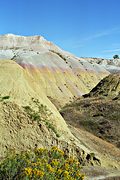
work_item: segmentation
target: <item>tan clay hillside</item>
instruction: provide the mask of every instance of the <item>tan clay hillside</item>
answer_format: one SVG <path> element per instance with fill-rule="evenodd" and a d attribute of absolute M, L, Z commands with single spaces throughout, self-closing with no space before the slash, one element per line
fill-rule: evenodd
<path fill-rule="evenodd" d="M 10 149 L 14 149 L 18 151 L 23 150 L 32 149 L 36 147 L 49 147 L 55 145 L 68 150 L 70 152 L 74 153 L 78 153 L 82 159 L 85 158 L 90 151 L 89 148 L 87 148 L 78 140 L 74 136 L 71 132 L 66 123 L 59 113 L 55 107 L 49 100 L 39 87 L 36 82 L 32 79 L 31 75 L 19 65 L 15 62 L 11 60 L 10 61 L 6 60 L 2 61 L 1 59 L 0 64 L 0 157 L 4 156 L 6 152 L 10 150 Z M 82 154 L 83 152 L 86 152 L 82 155 Z"/>
<path fill-rule="evenodd" d="M 15 61 L 27 70 L 32 75 L 32 79 L 34 79 L 40 87 L 45 94 L 51 99 L 56 100 L 62 105 L 69 101 L 75 97 L 79 97 L 84 94 L 89 92 L 102 78 L 110 73 L 104 68 L 97 64 L 90 64 L 87 60 L 78 58 L 73 55 L 69 53 L 64 51 L 52 43 L 46 40 L 41 36 L 31 36 L 29 37 L 12 35 L 12 34 L 0 36 L 0 59 L 11 59 Z"/>
<path fill-rule="evenodd" d="M 13 61 L 7 61 L 3 60 L 5 61 L 0 61 L 0 80 L 1 84 L 0 89 L 0 145 L 0 152 L 1 156 L 4 156 L 5 152 L 9 151 L 9 149 L 15 149 L 19 151 L 43 146 L 45 147 L 49 147 L 53 145 L 57 145 L 61 148 L 65 149 L 70 152 L 78 155 L 82 163 L 87 163 L 87 164 L 91 163 L 99 165 L 106 157 L 102 156 L 95 150 L 95 159 L 87 159 L 87 155 L 94 152 L 90 145 L 85 145 L 84 140 L 80 140 L 81 137 L 77 137 L 69 128 L 53 104 L 49 100 L 39 87 L 37 85 L 35 81 L 32 81 L 31 75 L 23 69 L 23 68 Z M 113 163 L 112 157 L 109 157 L 107 161 L 109 163 L 105 166 L 108 167 Z M 36 107 L 36 102 L 34 102 L 34 99 L 40 100 Z"/>
<path fill-rule="evenodd" d="M 31 100 L 32 98 L 37 99 L 38 99 L 41 104 L 46 105 L 51 112 L 52 112 L 51 119 L 53 119 L 56 127 L 59 129 L 63 130 L 62 126 L 64 126 L 64 130 L 67 131 L 68 129 L 66 124 L 60 115 L 55 107 L 49 100 L 43 92 L 38 85 L 34 80 L 31 75 L 27 72 L 19 65 L 13 61 L 2 61 L 1 59 L 0 64 L 0 93 L 1 97 L 8 96 L 9 96 L 9 101 L 13 102 L 21 106 L 24 106 L 32 103 Z M 61 124 L 59 122 L 60 120 Z"/>

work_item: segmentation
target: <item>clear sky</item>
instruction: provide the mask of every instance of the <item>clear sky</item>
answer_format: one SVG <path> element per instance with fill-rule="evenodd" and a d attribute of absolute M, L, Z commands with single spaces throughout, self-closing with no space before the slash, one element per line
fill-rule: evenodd
<path fill-rule="evenodd" d="M 51 41 L 59 46 L 64 49 L 78 56 L 83 57 L 100 57 L 111 58 L 115 54 L 120 54 L 120 0 L 0 0 L 0 34 L 12 33 L 20 35 L 40 35 L 44 36 L 47 40 Z"/>

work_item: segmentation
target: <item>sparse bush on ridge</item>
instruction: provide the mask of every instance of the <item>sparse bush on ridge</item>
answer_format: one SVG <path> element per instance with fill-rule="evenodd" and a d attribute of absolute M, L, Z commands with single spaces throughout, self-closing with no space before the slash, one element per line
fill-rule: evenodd
<path fill-rule="evenodd" d="M 45 125 L 55 133 L 57 137 L 61 137 L 60 136 L 53 125 L 48 121 L 45 121 Z"/>
<path fill-rule="evenodd" d="M 56 130 L 53 124 L 51 122 L 50 124 L 49 117 L 50 117 L 52 113 L 46 108 L 48 107 L 42 104 L 36 99 L 32 98 L 32 101 L 35 107 L 33 108 L 37 109 L 35 111 L 32 107 L 28 106 L 25 106 L 23 107 L 31 120 L 33 121 L 37 121 L 38 125 L 42 120 L 44 122 L 48 129 L 50 129 L 55 133 L 57 137 L 61 137 L 60 136 Z"/>
<path fill-rule="evenodd" d="M 22 152 L 20 154 L 10 153 L 6 158 L 0 165 L 0 180 L 49 180 L 82 180 L 84 179 L 84 175 L 80 173 L 81 167 L 81 166 L 77 159 L 73 157 L 69 157 L 66 153 L 57 147 L 53 147 L 49 150 L 44 148 L 34 149 L 34 151 Z"/>
<path fill-rule="evenodd" d="M 34 106 L 34 110 L 32 107 L 32 105 L 30 106 L 25 106 L 23 107 L 32 121 L 37 121 L 39 124 L 40 121 L 48 119 L 52 113 L 46 108 L 48 107 L 42 104 L 36 99 L 32 98 L 32 102 Z"/>
<path fill-rule="evenodd" d="M 115 55 L 114 54 L 113 59 L 119 59 L 119 55 Z"/>
<path fill-rule="evenodd" d="M 32 98 L 32 101 L 33 105 L 29 106 L 25 106 L 23 107 L 31 120 L 33 121 L 37 121 L 38 123 L 43 120 L 49 119 L 49 117 L 50 117 L 52 113 L 46 108 L 48 107 L 42 104 L 36 99 Z"/>

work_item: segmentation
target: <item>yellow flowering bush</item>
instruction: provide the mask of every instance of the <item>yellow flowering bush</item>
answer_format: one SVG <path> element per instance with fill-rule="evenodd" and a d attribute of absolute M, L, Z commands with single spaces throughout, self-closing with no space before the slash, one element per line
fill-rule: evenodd
<path fill-rule="evenodd" d="M 20 180 L 82 180 L 84 179 L 84 175 L 80 173 L 81 167 L 79 162 L 75 158 L 67 156 L 62 150 L 57 147 L 53 147 L 49 150 L 44 148 L 35 149 L 34 151 L 28 152 L 23 152 L 19 154 L 14 153 L 8 156 L 0 165 L 0 179 L 2 180 L 6 179 L 13 180 L 13 179 Z"/>

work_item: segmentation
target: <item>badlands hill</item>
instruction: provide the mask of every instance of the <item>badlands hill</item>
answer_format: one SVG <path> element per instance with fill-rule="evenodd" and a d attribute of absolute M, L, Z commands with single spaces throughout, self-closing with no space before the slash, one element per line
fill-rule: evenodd
<path fill-rule="evenodd" d="M 0 59 L 2 60 L 9 59 L 13 60 L 23 67 L 27 72 L 30 72 L 31 76 L 33 76 L 34 81 L 37 82 L 44 93 L 51 99 L 56 101 L 57 99 L 58 104 L 63 105 L 71 100 L 75 97 L 79 97 L 84 94 L 88 93 L 100 80 L 109 74 L 109 73 L 105 68 L 101 66 L 96 63 L 92 64 L 85 59 L 81 59 L 69 53 L 64 51 L 52 43 L 46 40 L 41 36 L 18 36 L 10 34 L 0 36 Z"/>
<path fill-rule="evenodd" d="M 45 147 L 58 146 L 63 149 L 65 149 L 72 154 L 76 154 L 80 157 L 82 162 L 87 162 L 86 156 L 90 153 L 90 149 L 85 147 L 71 132 L 66 123 L 59 113 L 54 105 L 50 101 L 34 80 L 29 72 L 27 71 L 15 62 L 11 60 L 1 60 L 0 63 L 0 123 L 0 159 L 5 155 L 5 153 L 11 149 L 14 149 L 18 151 L 32 149 L 36 147 Z"/>
<path fill-rule="evenodd" d="M 77 98 L 81 98 L 81 96 L 89 92 L 98 84 L 100 80 L 109 75 L 111 73 L 98 63 L 92 63 L 85 59 L 79 58 L 61 49 L 52 43 L 39 36 L 34 36 L 28 37 L 22 36 L 18 36 L 11 34 L 0 36 L 0 157 L 3 157 L 9 149 L 22 150 L 30 149 L 43 146 L 48 147 L 56 145 L 65 150 L 69 153 L 76 154 L 84 165 L 93 164 L 101 165 L 103 167 L 116 168 L 120 167 L 119 159 L 120 155 L 118 139 L 112 141 L 113 145 L 109 143 L 110 141 L 105 136 L 101 139 L 93 135 L 98 135 L 86 128 L 79 129 L 77 125 L 80 117 L 85 118 L 86 108 L 91 112 L 91 105 L 86 105 L 86 103 L 90 104 L 92 100 L 81 99 L 82 105 L 79 111 L 79 102 L 74 109 L 77 114 L 75 114 L 71 107 L 70 112 L 69 120 L 73 123 L 69 123 L 65 115 L 65 110 L 63 115 L 65 119 L 65 121 L 56 107 L 59 108 Z M 93 110 L 93 118 L 97 110 L 97 105 L 95 112 Z M 120 108 L 117 100 L 117 104 L 116 108 Z M 110 106 L 105 105 L 108 110 Z M 105 118 L 105 122 L 109 120 Z M 115 132 L 116 124 L 115 127 L 113 132 Z M 100 106 L 102 109 L 102 102 Z M 104 117 L 102 114 L 100 117 Z M 101 146 L 104 148 L 101 150 Z M 110 149 L 107 152 L 106 149 Z M 103 141 L 108 140 L 109 142 Z"/>

